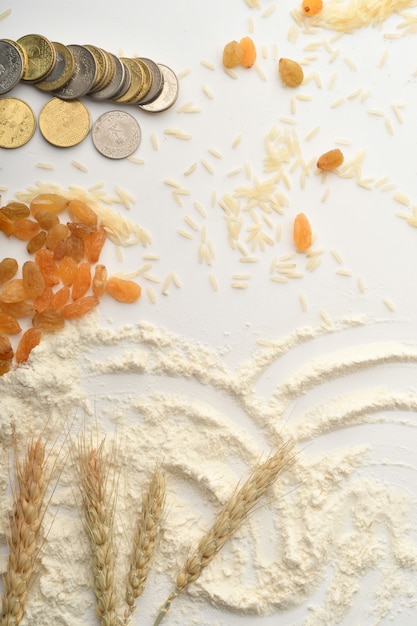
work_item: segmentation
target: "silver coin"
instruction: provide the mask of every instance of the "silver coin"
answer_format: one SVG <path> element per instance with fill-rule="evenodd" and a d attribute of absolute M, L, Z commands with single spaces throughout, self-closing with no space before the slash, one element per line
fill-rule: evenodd
<path fill-rule="evenodd" d="M 125 76 L 125 67 L 117 57 L 111 53 L 108 53 L 113 60 L 115 64 L 115 72 L 113 77 L 109 84 L 106 87 L 99 91 L 95 91 L 94 93 L 90 94 L 94 99 L 101 100 L 108 100 L 116 96 L 116 95 L 122 88 L 124 82 Z"/>
<path fill-rule="evenodd" d="M 177 77 L 173 70 L 167 66 L 159 63 L 158 65 L 163 75 L 164 81 L 162 91 L 158 98 L 148 104 L 140 104 L 138 105 L 142 110 L 155 113 L 164 111 L 171 107 L 177 101 L 179 90 L 179 86 Z"/>
<path fill-rule="evenodd" d="M 120 59 L 121 62 L 124 68 L 124 77 L 123 82 L 120 88 L 112 98 L 116 98 L 120 97 L 125 94 L 128 89 L 129 89 L 131 82 L 131 73 L 129 67 L 124 63 L 122 59 Z"/>
<path fill-rule="evenodd" d="M 0 95 L 3 95 L 13 89 L 20 81 L 23 73 L 24 63 L 22 55 L 17 47 L 8 41 L 0 40 Z"/>
<path fill-rule="evenodd" d="M 140 60 L 146 64 L 150 70 L 153 78 L 151 87 L 149 91 L 137 104 L 148 104 L 152 102 L 157 99 L 160 95 L 162 91 L 164 83 L 164 77 L 162 72 L 158 65 L 153 61 L 151 59 L 140 57 Z"/>
<path fill-rule="evenodd" d="M 130 114 L 123 111 L 113 110 L 102 114 L 96 121 L 93 126 L 92 133 L 92 138 L 94 146 L 102 155 L 112 159 L 120 159 L 128 157 L 135 152 L 139 145 L 141 140 L 141 129 L 135 118 Z"/>
<path fill-rule="evenodd" d="M 96 62 L 91 52 L 83 46 L 74 44 L 68 46 L 74 57 L 74 70 L 71 79 L 61 88 L 53 92 L 58 97 L 65 100 L 77 99 L 87 94 L 91 89 L 96 77 L 97 71 Z"/>

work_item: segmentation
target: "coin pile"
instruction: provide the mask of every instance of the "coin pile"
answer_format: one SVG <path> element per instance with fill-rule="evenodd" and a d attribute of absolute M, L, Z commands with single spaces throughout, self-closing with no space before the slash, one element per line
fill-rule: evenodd
<path fill-rule="evenodd" d="M 175 103 L 178 93 L 178 82 L 175 73 L 168 67 L 145 57 L 119 57 L 101 48 L 91 45 L 67 45 L 57 42 L 52 42 L 42 35 L 28 34 L 14 41 L 7 39 L 0 39 L 0 64 L 3 68 L 0 77 L 0 95 L 7 93 L 21 81 L 32 84 L 38 89 L 64 100 L 75 100 L 87 95 L 97 101 L 108 101 L 124 104 L 133 104 L 148 112 L 158 112 L 166 110 Z"/>

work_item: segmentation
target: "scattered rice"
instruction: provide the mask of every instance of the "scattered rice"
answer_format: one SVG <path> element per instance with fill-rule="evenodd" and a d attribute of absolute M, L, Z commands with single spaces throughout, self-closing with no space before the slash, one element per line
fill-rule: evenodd
<path fill-rule="evenodd" d="M 400 123 L 403 123 L 403 117 L 399 109 L 405 106 L 403 103 L 392 103 L 391 106 L 397 119 Z"/>
<path fill-rule="evenodd" d="M 343 268 L 339 268 L 341 269 L 336 270 L 336 274 L 343 276 L 350 277 L 352 276 L 352 272 L 349 270 Z"/>
<path fill-rule="evenodd" d="M 399 203 L 405 206 L 410 206 L 410 200 L 408 196 L 404 193 L 397 191 L 393 193 L 393 199 Z"/>
<path fill-rule="evenodd" d="M 197 163 L 195 161 L 191 166 L 184 171 L 184 176 L 188 176 L 194 172 L 195 171 L 197 167 Z"/>
<path fill-rule="evenodd" d="M 361 94 L 363 88 L 359 87 L 361 88 L 358 88 L 352 92 L 346 97 L 349 99 L 353 99 L 357 97 L 357 96 Z"/>
<path fill-rule="evenodd" d="M 181 184 L 173 179 L 168 178 L 163 180 L 164 184 L 176 188 L 180 188 L 181 186 Z"/>
<path fill-rule="evenodd" d="M 182 229 L 177 229 L 177 231 L 176 232 L 183 237 L 187 239 L 192 239 L 194 238 L 192 234 L 187 231 L 186 231 Z"/>
<path fill-rule="evenodd" d="M 231 284 L 232 288 L 237 289 L 246 289 L 249 285 L 250 284 L 246 282 L 234 281 Z"/>
<path fill-rule="evenodd" d="M 199 227 L 193 219 L 189 216 L 186 216 L 185 215 L 184 220 L 190 228 L 195 231 L 199 231 L 200 229 Z"/>
<path fill-rule="evenodd" d="M 395 306 L 391 300 L 387 298 L 383 298 L 383 302 L 388 309 L 392 311 L 396 310 L 395 309 Z"/>
<path fill-rule="evenodd" d="M 155 303 L 156 301 L 156 294 L 154 290 L 151 286 L 148 286 L 146 290 L 149 298 L 152 303 Z"/>
<path fill-rule="evenodd" d="M 202 164 L 205 168 L 210 174 L 214 174 L 215 171 L 213 167 L 206 159 L 202 159 L 201 162 Z"/>
<path fill-rule="evenodd" d="M 371 90 L 369 89 L 364 92 L 363 93 L 360 98 L 360 102 L 363 103 L 365 102 L 370 95 L 371 94 Z"/>
<path fill-rule="evenodd" d="M 150 262 L 148 262 L 144 264 L 137 270 L 136 275 L 139 275 L 147 273 L 151 268 L 152 270 L 152 263 Z"/>
<path fill-rule="evenodd" d="M 307 311 L 308 307 L 306 297 L 302 292 L 299 297 L 300 299 L 300 301 L 301 307 L 304 312 Z"/>
<path fill-rule="evenodd" d="M 320 126 L 316 126 L 313 130 L 308 133 L 305 138 L 306 141 L 310 141 L 320 130 Z"/>
<path fill-rule="evenodd" d="M 297 94 L 296 97 L 297 100 L 304 101 L 310 101 L 312 100 L 312 96 L 308 94 Z"/>
<path fill-rule="evenodd" d="M 210 273 L 209 276 L 209 280 L 212 287 L 214 291 L 218 291 L 218 282 L 216 276 L 212 273 Z"/>
<path fill-rule="evenodd" d="M 172 128 L 168 128 L 164 130 L 164 134 L 173 136 L 179 139 L 185 140 L 189 140 L 193 137 L 189 134 L 185 133 L 180 129 Z"/>
<path fill-rule="evenodd" d="M 0 185 L 0 191 L 4 192 L 7 191 L 8 191 L 8 186 L 2 185 Z"/>
<path fill-rule="evenodd" d="M 115 186 L 115 190 L 117 194 L 121 200 L 126 209 L 130 210 L 131 208 L 131 202 L 135 203 L 136 201 L 135 197 L 119 187 L 120 186 Z"/>
<path fill-rule="evenodd" d="M 200 61 L 201 65 L 202 65 L 208 69 L 215 71 L 216 70 L 216 66 L 211 62 L 203 59 L 203 60 Z"/>
<path fill-rule="evenodd" d="M 389 134 L 392 135 L 394 134 L 394 130 L 391 122 L 389 118 L 385 116 L 384 120 L 386 128 Z"/>
<path fill-rule="evenodd" d="M 381 68 L 385 65 L 388 55 L 388 49 L 385 49 L 385 50 L 379 62 L 378 67 Z"/>
<path fill-rule="evenodd" d="M 211 91 L 207 86 L 208 85 L 203 84 L 202 87 L 202 89 L 205 94 L 209 99 L 213 99 L 214 97 L 213 93 Z"/>
<path fill-rule="evenodd" d="M 382 177 L 376 182 L 374 186 L 377 188 L 380 187 L 386 183 L 389 179 L 387 176 L 383 176 L 385 177 Z"/>
<path fill-rule="evenodd" d="M 242 167 L 238 167 L 228 171 L 226 174 L 227 177 L 231 177 L 236 175 L 242 172 L 243 170 L 243 168 Z"/>
<path fill-rule="evenodd" d="M 259 63 L 255 63 L 254 68 L 255 66 L 255 69 L 262 80 L 267 81 L 267 77 L 260 66 Z"/>
<path fill-rule="evenodd" d="M 275 10 L 276 8 L 275 4 L 271 4 L 270 6 L 261 13 L 261 17 L 267 17 L 271 15 Z"/>
<path fill-rule="evenodd" d="M 281 122 L 291 125 L 295 125 L 297 122 L 295 119 L 284 116 L 283 116 L 279 118 Z"/>
<path fill-rule="evenodd" d="M 36 167 L 40 168 L 41 169 L 51 170 L 54 169 L 54 165 L 49 163 L 38 162 L 37 164 L 36 162 Z"/>
<path fill-rule="evenodd" d="M 193 204 L 202 217 L 206 217 L 206 212 L 202 205 L 198 202 L 196 201 L 195 200 Z"/>
<path fill-rule="evenodd" d="M 343 97 L 341 97 L 335 101 L 334 102 L 330 104 L 330 108 L 336 108 L 343 104 L 345 102 L 345 98 Z"/>
<path fill-rule="evenodd" d="M 248 19 L 248 29 L 251 34 L 254 33 L 254 24 L 252 16 L 251 15 Z"/>
<path fill-rule="evenodd" d="M 79 162 L 75 160 L 72 160 L 71 163 L 75 168 L 85 173 L 89 172 L 88 171 L 88 169 L 86 166 Z"/>
<path fill-rule="evenodd" d="M 154 149 L 154 150 L 158 150 L 159 146 L 159 144 L 157 136 L 155 132 L 152 132 L 151 135 L 151 142 Z"/>
<path fill-rule="evenodd" d="M 149 281 L 155 283 L 160 283 L 161 281 L 162 280 L 158 277 L 152 274 L 150 274 L 147 272 L 146 271 L 143 275 L 144 278 Z"/>
<path fill-rule="evenodd" d="M 122 251 L 120 247 L 121 246 L 117 246 L 119 245 L 115 246 L 115 250 L 117 259 L 120 263 L 122 263 L 124 259 Z"/>
<path fill-rule="evenodd" d="M 325 191 L 321 199 L 321 201 L 322 203 L 326 202 L 327 199 L 330 193 L 330 187 L 328 186 Z"/>
<path fill-rule="evenodd" d="M 5 10 L 1 13 L 0 14 L 0 20 L 2 20 L 6 18 L 11 14 L 12 10 L 11 8 Z"/>
<path fill-rule="evenodd" d="M 331 249 L 330 251 L 333 256 L 337 262 L 341 265 L 343 264 L 343 260 L 339 252 L 335 249 Z"/>
<path fill-rule="evenodd" d="M 223 154 L 219 152 L 219 151 L 214 148 L 211 147 L 207 149 L 212 155 L 219 159 L 221 159 L 223 158 Z"/>
<path fill-rule="evenodd" d="M 383 110 L 371 108 L 368 108 L 367 111 L 370 115 L 379 116 L 379 117 L 383 117 L 385 116 L 385 112 Z"/>
<path fill-rule="evenodd" d="M 262 55 L 262 56 L 265 60 L 268 56 L 268 48 L 266 44 L 263 44 L 261 49 Z"/>
<path fill-rule="evenodd" d="M 340 50 L 339 49 L 335 49 L 329 58 L 329 63 L 333 63 L 337 58 L 340 52 Z"/>
<path fill-rule="evenodd" d="M 350 57 L 344 57 L 344 59 L 343 59 L 346 63 L 352 70 L 357 71 L 358 67 L 357 66 Z"/>
<path fill-rule="evenodd" d="M 259 257 L 255 256 L 244 256 L 239 259 L 239 261 L 242 263 L 255 263 L 260 261 Z"/>
<path fill-rule="evenodd" d="M 192 101 L 189 101 L 177 109 L 178 114 L 179 113 L 194 113 L 201 112 L 201 108 L 197 106 L 194 105 Z"/>
<path fill-rule="evenodd" d="M 332 322 L 330 318 L 326 312 L 322 309 L 320 311 L 320 315 L 323 321 L 326 325 L 331 326 L 332 324 Z"/>
<path fill-rule="evenodd" d="M 177 73 L 177 77 L 178 79 L 182 79 L 183 78 L 191 73 L 191 69 L 190 68 L 186 68 Z"/>
<path fill-rule="evenodd" d="M 153 261 L 158 260 L 161 258 L 159 254 L 151 253 L 147 254 L 145 254 L 141 257 L 145 260 Z"/>
<path fill-rule="evenodd" d="M 142 158 L 135 157 L 133 156 L 129 156 L 127 160 L 133 163 L 138 164 L 144 164 L 145 162 L 146 161 Z"/>
<path fill-rule="evenodd" d="M 229 77 L 233 79 L 237 79 L 238 77 L 238 75 L 232 70 L 228 68 L 223 68 L 224 71 Z"/>
<path fill-rule="evenodd" d="M 364 280 L 362 276 L 359 276 L 358 279 L 358 287 L 360 292 L 364 294 L 365 288 Z"/>

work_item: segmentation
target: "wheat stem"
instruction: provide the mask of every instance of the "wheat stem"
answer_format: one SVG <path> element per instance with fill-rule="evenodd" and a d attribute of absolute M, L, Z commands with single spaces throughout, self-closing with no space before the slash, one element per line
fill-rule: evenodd
<path fill-rule="evenodd" d="M 292 443 L 286 443 L 265 461 L 257 465 L 252 473 L 244 484 L 235 491 L 223 508 L 218 514 L 212 526 L 201 539 L 197 547 L 186 560 L 176 578 L 176 586 L 161 608 L 153 625 L 159 626 L 167 613 L 173 600 L 186 590 L 189 585 L 198 579 L 204 569 L 213 559 L 246 518 L 269 488 L 276 480 L 283 470 L 287 468 L 294 460 L 294 449 Z"/>
<path fill-rule="evenodd" d="M 40 545 L 42 516 L 41 512 L 46 485 L 45 476 L 45 446 L 40 436 L 37 441 L 29 443 L 24 461 L 19 461 L 16 442 L 15 443 L 15 474 L 17 481 L 17 489 L 14 496 L 13 512 L 10 525 L 10 549 L 4 581 L 4 592 L 2 600 L 1 626 L 16 626 L 22 621 L 28 590 L 34 578 Z"/>
<path fill-rule="evenodd" d="M 78 447 L 78 464 L 79 482 L 83 503 L 85 525 L 90 545 L 94 580 L 94 592 L 96 599 L 96 614 L 102 626 L 115 626 L 119 623 L 116 612 L 116 598 L 114 574 L 115 570 L 115 554 L 113 542 L 113 533 L 114 503 L 112 496 L 108 494 L 109 459 L 104 452 L 104 439 L 98 448 L 93 448 L 86 443 L 85 439 L 81 438 Z"/>
<path fill-rule="evenodd" d="M 125 624 L 129 623 L 130 618 L 136 607 L 135 600 L 143 593 L 150 568 L 159 531 L 165 498 L 165 477 L 161 470 L 157 469 L 151 479 L 148 488 L 142 497 L 142 508 L 138 518 L 133 543 L 133 548 L 130 560 L 130 567 L 127 580 L 125 600 L 128 606 L 124 616 Z"/>

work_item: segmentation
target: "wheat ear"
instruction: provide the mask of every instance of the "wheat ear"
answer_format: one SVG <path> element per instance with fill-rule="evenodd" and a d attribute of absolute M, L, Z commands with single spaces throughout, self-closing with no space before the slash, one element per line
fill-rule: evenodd
<path fill-rule="evenodd" d="M 36 442 L 32 442 L 28 445 L 25 460 L 19 461 L 15 442 L 15 474 L 17 482 L 17 488 L 14 495 L 13 511 L 10 524 L 10 549 L 4 581 L 4 594 L 2 600 L 2 613 L 1 626 L 16 626 L 21 622 L 24 612 L 28 590 L 36 572 L 36 567 L 40 546 L 42 510 L 46 484 L 45 477 L 45 446 L 40 436 Z"/>
<path fill-rule="evenodd" d="M 268 489 L 276 480 L 283 470 L 287 468 L 294 460 L 294 450 L 292 444 L 286 443 L 265 461 L 256 466 L 249 478 L 241 487 L 236 489 L 231 497 L 217 516 L 211 528 L 201 539 L 197 547 L 186 560 L 183 566 L 177 575 L 175 588 L 161 608 L 153 625 L 159 626 L 170 607 L 173 600 L 186 590 L 189 585 L 198 579 L 203 570 L 209 564 L 254 508 Z"/>
<path fill-rule="evenodd" d="M 115 555 L 113 541 L 114 502 L 112 496 L 108 494 L 109 460 L 104 451 L 104 439 L 98 448 L 90 447 L 82 437 L 79 441 L 77 458 L 78 464 L 79 482 L 83 503 L 85 523 L 90 545 L 94 580 L 94 591 L 96 599 L 96 614 L 102 626 L 115 626 L 119 623 L 116 612 L 116 601 L 114 573 L 115 569 Z"/>
<path fill-rule="evenodd" d="M 143 593 L 150 568 L 160 528 L 160 523 L 163 512 L 165 497 L 165 480 L 164 473 L 158 468 L 152 476 L 148 487 L 143 495 L 141 512 L 138 517 L 131 556 L 125 596 L 128 607 L 125 613 L 125 624 L 129 623 L 130 617 L 136 608 L 135 603 L 136 599 Z"/>

